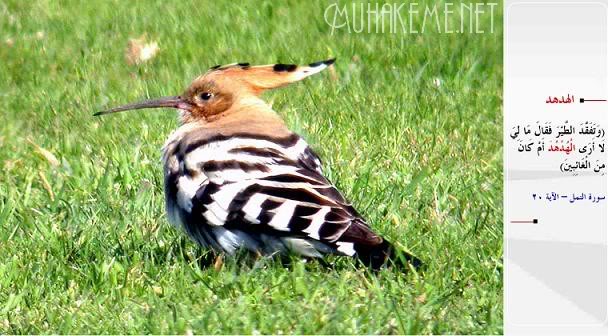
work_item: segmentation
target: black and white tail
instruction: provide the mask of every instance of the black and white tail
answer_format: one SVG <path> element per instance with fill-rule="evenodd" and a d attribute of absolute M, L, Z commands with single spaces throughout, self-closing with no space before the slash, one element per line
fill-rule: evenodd
<path fill-rule="evenodd" d="M 355 244 L 354 249 L 355 249 L 357 258 L 364 264 L 375 270 L 380 268 L 385 265 L 393 265 L 408 271 L 410 266 L 416 269 L 420 268 L 422 265 L 422 261 L 415 256 L 405 251 L 398 249 L 392 244 L 386 240 L 383 240 L 383 242 L 373 246 L 362 244 Z"/>

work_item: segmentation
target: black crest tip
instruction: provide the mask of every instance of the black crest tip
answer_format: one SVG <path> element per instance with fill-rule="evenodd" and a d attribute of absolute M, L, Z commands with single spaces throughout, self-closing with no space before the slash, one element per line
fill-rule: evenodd
<path fill-rule="evenodd" d="M 325 65 L 327 66 L 331 65 L 335 62 L 336 58 L 335 57 L 327 60 L 321 61 L 320 61 L 312 63 L 309 64 L 310 67 L 316 67 L 321 65 Z"/>
<path fill-rule="evenodd" d="M 278 63 L 273 66 L 273 71 L 280 72 L 286 71 L 287 72 L 292 72 L 296 70 L 297 69 L 297 65 L 295 64 L 284 64 Z"/>

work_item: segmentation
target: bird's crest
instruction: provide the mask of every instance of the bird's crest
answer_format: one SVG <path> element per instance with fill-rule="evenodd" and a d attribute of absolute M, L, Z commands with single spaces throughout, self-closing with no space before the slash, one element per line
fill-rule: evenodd
<path fill-rule="evenodd" d="M 285 64 L 280 63 L 274 64 L 256 66 L 252 66 L 248 63 L 237 63 L 225 65 L 218 65 L 211 67 L 207 73 L 197 78 L 197 80 L 223 78 L 240 81 L 251 93 L 259 94 L 267 90 L 281 87 L 301 80 L 320 72 L 334 63 L 335 58 L 327 60 L 316 62 L 307 65 Z"/>
<path fill-rule="evenodd" d="M 254 117 L 258 119 L 263 118 L 270 122 L 277 118 L 272 109 L 257 97 L 266 90 L 277 88 L 299 81 L 320 72 L 334 63 L 335 58 L 317 62 L 306 65 L 285 64 L 281 63 L 257 66 L 252 66 L 247 63 L 238 63 L 212 67 L 204 74 L 195 79 L 182 95 L 143 101 L 114 108 L 109 110 L 96 113 L 98 115 L 136 109 L 167 107 L 175 108 L 180 110 L 182 123 L 198 121 L 209 123 L 218 121 L 221 123 L 248 122 Z"/>

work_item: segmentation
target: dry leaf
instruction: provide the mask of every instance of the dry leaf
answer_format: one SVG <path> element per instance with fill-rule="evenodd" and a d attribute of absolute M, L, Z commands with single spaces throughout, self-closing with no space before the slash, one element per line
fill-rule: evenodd
<path fill-rule="evenodd" d="M 328 71 L 329 69 L 330 78 L 332 81 L 336 81 L 338 80 L 338 76 L 334 65 L 330 65 Z"/>
<path fill-rule="evenodd" d="M 218 255 L 215 260 L 214 265 L 214 269 L 219 272 L 221 269 L 223 265 L 223 260 L 222 255 Z"/>
<path fill-rule="evenodd" d="M 52 201 L 56 200 L 55 199 L 55 196 L 50 184 L 46 178 L 46 177 L 42 171 L 39 171 L 38 174 L 42 182 L 43 187 L 47 192 Z"/>
<path fill-rule="evenodd" d="M 392 223 L 396 226 L 399 226 L 401 224 L 401 220 L 400 219 L 397 215 L 393 213 L 393 214 L 390 215 Z"/>
<path fill-rule="evenodd" d="M 5 160 L 4 163 L 4 167 L 6 171 L 9 171 L 13 169 L 19 165 L 20 166 L 22 166 L 22 160 L 20 159 L 16 159 L 12 160 Z"/>
<path fill-rule="evenodd" d="M 52 165 L 52 166 L 56 167 L 60 165 L 60 162 L 54 154 L 47 150 L 39 146 L 29 139 L 26 140 L 31 144 L 31 145 L 35 147 L 36 151 Z"/>
<path fill-rule="evenodd" d="M 426 294 L 424 293 L 419 296 L 415 298 L 415 300 L 417 303 L 421 303 L 421 304 L 426 302 Z"/>
<path fill-rule="evenodd" d="M 156 41 L 147 42 L 144 35 L 139 38 L 133 38 L 129 40 L 127 48 L 125 55 L 128 65 L 138 65 L 148 61 L 157 55 L 160 49 Z"/>

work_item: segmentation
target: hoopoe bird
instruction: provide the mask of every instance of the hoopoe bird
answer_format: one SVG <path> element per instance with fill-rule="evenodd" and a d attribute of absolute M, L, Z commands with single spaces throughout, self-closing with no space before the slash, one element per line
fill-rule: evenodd
<path fill-rule="evenodd" d="M 302 66 L 291 64 L 278 64 L 255 66 L 243 63 L 211 67 L 209 71 L 194 80 L 182 95 L 143 101 L 95 113 L 99 115 L 130 110 L 153 108 L 173 108 L 179 111 L 180 127 L 170 135 L 163 148 L 165 202 L 169 222 L 181 228 L 196 242 L 204 247 L 230 255 L 241 249 L 264 255 L 295 253 L 304 257 L 319 258 L 328 254 L 334 254 L 355 257 L 376 270 L 390 260 L 404 266 L 408 264 L 418 268 L 420 260 L 411 254 L 398 250 L 389 242 L 374 232 L 358 212 L 324 176 L 320 159 L 302 137 L 290 131 L 282 119 L 260 96 L 263 92 L 302 80 L 327 68 L 336 60 L 331 59 Z"/>

